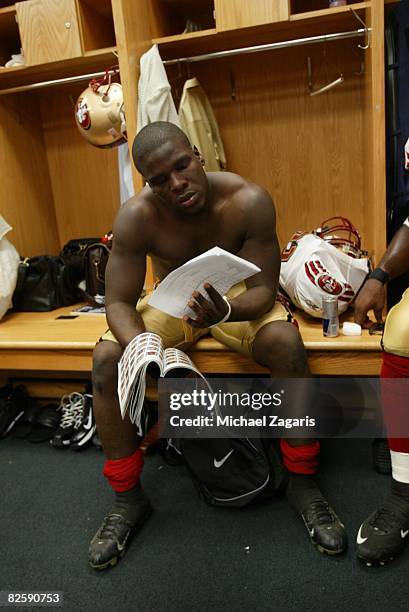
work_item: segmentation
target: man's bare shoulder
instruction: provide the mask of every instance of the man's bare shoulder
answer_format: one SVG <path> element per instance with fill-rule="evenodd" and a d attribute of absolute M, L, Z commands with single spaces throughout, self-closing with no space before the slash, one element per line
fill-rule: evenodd
<path fill-rule="evenodd" d="M 208 173 L 209 183 L 214 186 L 217 193 L 222 197 L 227 198 L 243 210 L 254 211 L 255 208 L 272 208 L 274 211 L 274 203 L 269 193 L 259 185 L 237 174 L 229 172 L 216 172 L 214 173 Z"/>
<path fill-rule="evenodd" d="M 116 217 L 113 229 L 113 233 L 116 239 L 127 242 L 129 238 L 133 240 L 137 237 L 139 238 L 143 237 L 145 242 L 149 240 L 150 234 L 150 228 L 154 227 L 155 213 L 155 207 L 152 201 L 152 195 L 150 189 L 144 188 L 142 191 L 131 198 L 121 207 Z"/>

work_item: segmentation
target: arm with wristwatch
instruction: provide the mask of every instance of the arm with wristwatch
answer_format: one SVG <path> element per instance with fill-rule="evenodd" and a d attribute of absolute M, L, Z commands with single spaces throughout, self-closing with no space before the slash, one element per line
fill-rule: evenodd
<path fill-rule="evenodd" d="M 383 311 L 386 300 L 385 284 L 390 280 L 401 275 L 409 270 L 409 216 L 393 238 L 377 267 L 371 272 L 367 278 L 354 303 L 354 313 L 355 321 L 365 328 L 369 328 L 372 324 L 367 315 L 372 308 L 377 322 L 381 324 Z"/>

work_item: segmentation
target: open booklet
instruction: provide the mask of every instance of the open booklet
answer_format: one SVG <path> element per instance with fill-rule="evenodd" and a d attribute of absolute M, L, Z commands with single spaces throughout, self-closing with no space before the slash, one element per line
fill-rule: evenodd
<path fill-rule="evenodd" d="M 118 365 L 118 391 L 121 414 L 123 419 L 127 412 L 132 423 L 136 424 L 138 428 L 138 435 L 143 435 L 141 424 L 141 416 L 146 387 L 146 373 L 148 366 L 152 363 L 156 363 L 159 368 L 160 376 L 164 377 L 170 370 L 181 368 L 193 371 L 206 382 L 203 376 L 190 359 L 183 351 L 175 348 L 168 348 L 164 349 L 162 339 L 157 334 L 146 332 L 135 337 L 127 346 Z"/>
<path fill-rule="evenodd" d="M 194 291 L 203 292 L 203 284 L 208 281 L 221 295 L 225 295 L 233 285 L 260 272 L 260 268 L 251 262 L 232 254 L 219 247 L 215 247 L 190 260 L 167 275 L 153 292 L 149 301 L 150 305 L 172 316 L 180 318 L 186 315 L 195 316 L 187 305 Z"/>

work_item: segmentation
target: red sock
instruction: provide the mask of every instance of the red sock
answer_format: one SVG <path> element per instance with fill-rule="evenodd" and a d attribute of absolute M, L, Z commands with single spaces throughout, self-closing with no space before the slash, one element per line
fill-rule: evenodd
<path fill-rule="evenodd" d="M 138 448 L 132 455 L 119 459 L 109 459 L 105 461 L 103 472 L 104 475 L 108 480 L 112 488 L 117 492 L 123 492 L 132 489 L 139 480 L 143 466 L 143 452 Z"/>
<path fill-rule="evenodd" d="M 320 444 L 318 440 L 314 442 L 300 446 L 292 446 L 284 439 L 280 439 L 280 445 L 285 467 L 292 473 L 310 475 L 315 474 L 318 467 L 318 457 L 320 449 Z"/>
<path fill-rule="evenodd" d="M 395 355 L 384 352 L 382 356 L 382 365 L 380 377 L 382 401 L 384 418 L 387 430 L 389 436 L 388 441 L 390 449 L 397 452 L 409 453 L 409 438 L 400 438 L 395 436 L 402 435 L 402 423 L 405 423 L 405 432 L 408 428 L 406 425 L 409 415 L 408 399 L 406 392 L 406 383 L 400 386 L 398 381 L 391 382 L 390 379 L 409 379 L 409 358 Z"/>

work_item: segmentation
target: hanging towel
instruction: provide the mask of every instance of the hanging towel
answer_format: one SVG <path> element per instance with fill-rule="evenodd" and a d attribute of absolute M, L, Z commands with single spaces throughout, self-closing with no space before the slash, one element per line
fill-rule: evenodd
<path fill-rule="evenodd" d="M 170 85 L 156 44 L 151 49 L 140 58 L 140 75 L 138 87 L 137 131 L 139 132 L 143 127 L 155 121 L 168 121 L 180 126 L 178 115 L 172 98 Z M 132 163 L 130 158 L 128 144 L 119 146 L 118 156 L 120 183 L 120 192 L 121 204 L 134 195 L 134 191 L 132 179 Z"/>
<path fill-rule="evenodd" d="M 212 108 L 208 99 L 197 78 L 193 78 L 186 81 L 183 90 L 179 111 L 179 117 L 182 128 L 187 135 L 192 145 L 196 145 L 205 160 L 205 167 L 206 171 L 220 171 L 226 167 L 226 161 L 224 149 L 216 119 Z"/>
<path fill-rule="evenodd" d="M 156 44 L 150 50 L 143 55 L 140 60 L 140 76 L 138 86 L 138 113 L 137 130 L 139 131 L 146 125 L 155 121 L 168 121 L 180 126 L 180 123 L 171 93 L 171 87 L 168 81 L 165 69 Z"/>

